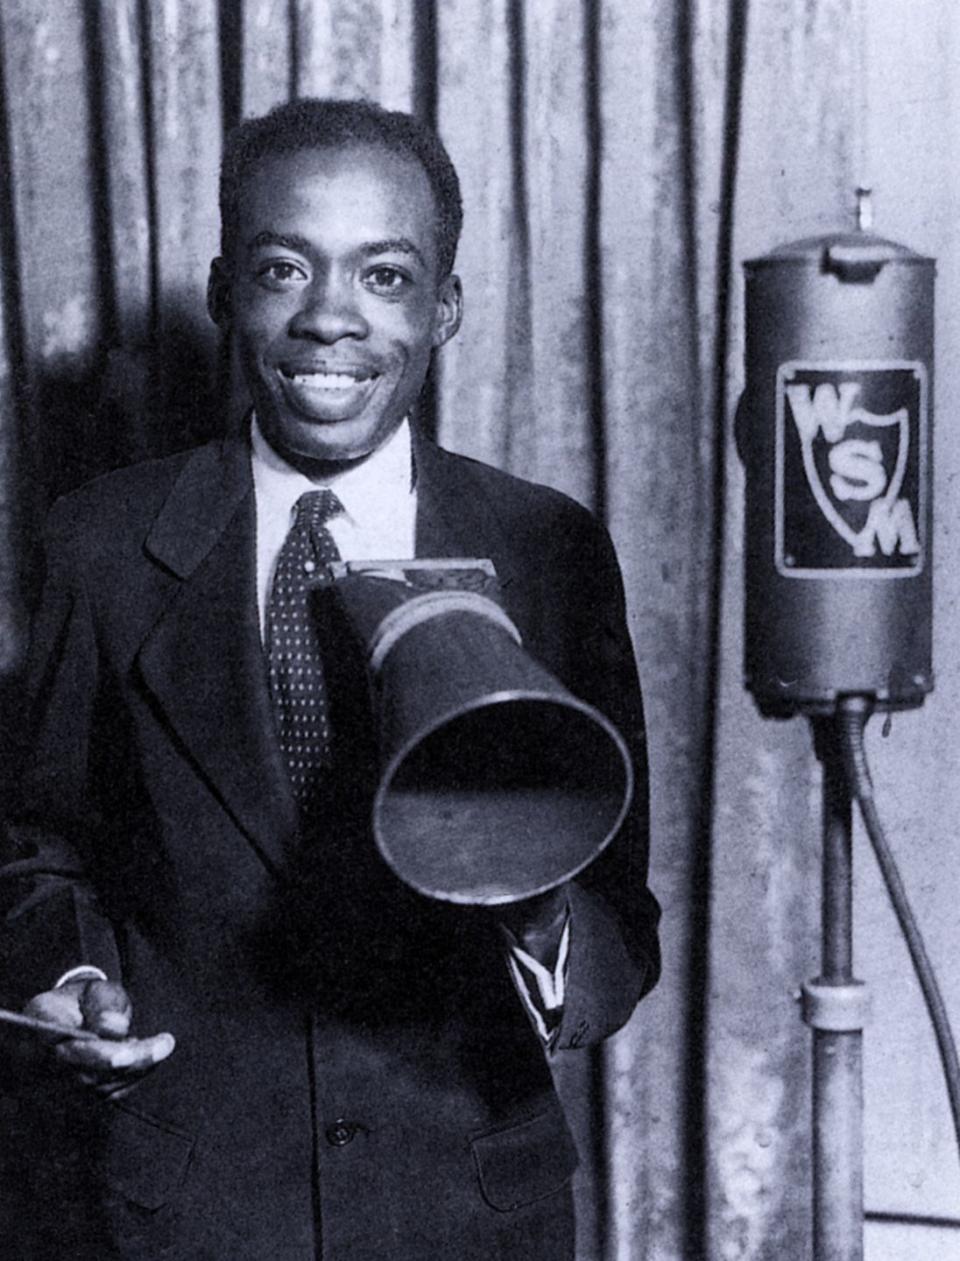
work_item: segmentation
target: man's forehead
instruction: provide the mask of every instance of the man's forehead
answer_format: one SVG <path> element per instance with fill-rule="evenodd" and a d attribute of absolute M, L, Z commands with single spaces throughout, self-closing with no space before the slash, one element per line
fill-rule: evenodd
<path fill-rule="evenodd" d="M 292 150 L 266 153 L 253 163 L 241 179 L 238 192 L 241 203 L 266 178 L 272 188 L 289 187 L 301 181 L 323 178 L 333 180 L 348 176 L 378 182 L 387 196 L 395 190 L 405 196 L 415 192 L 433 201 L 433 191 L 428 174 L 417 156 L 393 149 L 384 144 L 365 142 L 353 142 L 344 145 L 326 146 L 313 144 Z"/>
<path fill-rule="evenodd" d="M 283 216 L 297 209 L 319 227 L 336 220 L 370 247 L 394 244 L 402 251 L 421 255 L 434 250 L 438 211 L 427 173 L 416 157 L 378 144 L 363 143 L 329 147 L 314 145 L 288 152 L 266 154 L 247 171 L 238 189 L 237 216 L 242 226 L 243 245 L 250 248 L 267 242 L 267 236 L 295 238 L 300 234 L 281 223 Z"/>

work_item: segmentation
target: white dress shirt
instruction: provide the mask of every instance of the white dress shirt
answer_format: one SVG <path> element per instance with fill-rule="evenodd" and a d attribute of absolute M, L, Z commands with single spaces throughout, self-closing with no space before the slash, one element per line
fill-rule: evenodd
<path fill-rule="evenodd" d="M 266 611 L 278 555 L 294 520 L 294 505 L 303 493 L 323 487 L 333 490 L 346 510 L 326 523 L 343 560 L 402 560 L 414 557 L 417 497 L 414 485 L 410 426 L 405 419 L 393 435 L 364 461 L 318 484 L 285 461 L 266 441 L 254 417 L 251 430 L 251 461 L 256 507 L 257 591 L 261 636 L 265 639 Z"/>

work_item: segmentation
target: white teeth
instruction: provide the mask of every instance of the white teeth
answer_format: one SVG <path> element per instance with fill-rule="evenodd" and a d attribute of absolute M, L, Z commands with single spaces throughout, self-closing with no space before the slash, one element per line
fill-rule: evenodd
<path fill-rule="evenodd" d="M 351 388 L 359 384 L 361 379 L 352 375 L 343 373 L 333 373 L 317 372 L 296 374 L 291 379 L 298 386 L 311 389 L 340 390 Z"/>

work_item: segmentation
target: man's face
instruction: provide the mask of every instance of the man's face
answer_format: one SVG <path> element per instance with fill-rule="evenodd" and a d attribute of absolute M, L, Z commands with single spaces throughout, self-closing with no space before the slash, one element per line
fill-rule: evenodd
<path fill-rule="evenodd" d="M 426 174 L 416 161 L 372 144 L 336 150 L 313 149 L 264 159 L 243 182 L 230 258 L 216 260 L 211 271 L 210 308 L 215 320 L 235 333 L 243 368 L 263 434 L 279 453 L 300 467 L 362 458 L 381 445 L 397 428 L 421 390 L 432 352 L 456 333 L 462 312 L 458 278 L 437 279 L 436 207 Z"/>

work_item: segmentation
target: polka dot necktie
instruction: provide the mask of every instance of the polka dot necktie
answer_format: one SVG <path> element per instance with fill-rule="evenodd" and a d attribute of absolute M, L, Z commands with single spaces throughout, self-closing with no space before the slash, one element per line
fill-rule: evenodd
<path fill-rule="evenodd" d="M 304 493 L 296 503 L 296 517 L 279 554 L 268 609 L 268 640 L 269 682 L 281 748 L 297 800 L 303 812 L 312 803 L 322 772 L 331 764 L 331 733 L 316 616 L 310 605 L 310 591 L 326 563 L 340 559 L 338 548 L 325 522 L 344 510 L 334 493 L 328 489 Z"/>

